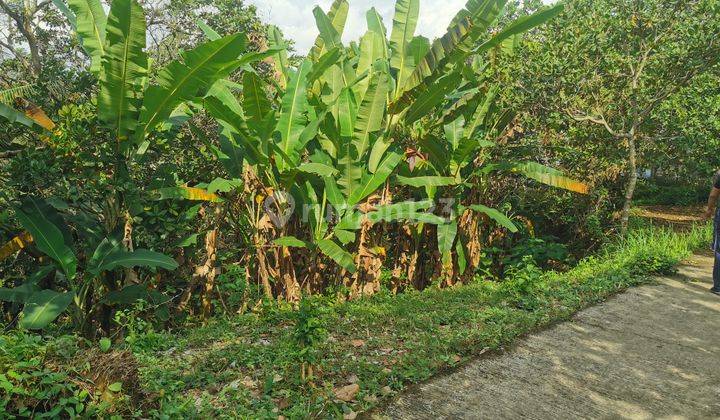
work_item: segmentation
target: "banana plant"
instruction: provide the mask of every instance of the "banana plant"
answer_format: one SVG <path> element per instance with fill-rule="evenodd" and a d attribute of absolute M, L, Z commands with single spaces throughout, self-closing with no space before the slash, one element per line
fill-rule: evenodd
<path fill-rule="evenodd" d="M 181 54 L 180 58 L 159 69 L 152 69 L 146 51 L 146 25 L 143 7 L 135 0 L 114 0 L 107 15 L 99 0 L 70 0 L 66 14 L 75 27 L 84 49 L 90 58 L 90 70 L 99 79 L 98 118 L 104 125 L 115 147 L 117 168 L 113 173 L 117 184 L 132 183 L 125 167 L 133 160 L 140 160 L 150 147 L 155 133 L 186 121 L 193 106 L 212 90 L 222 90 L 224 79 L 237 69 L 264 57 L 256 53 L 243 53 L 247 45 L 247 39 L 244 33 L 215 38 Z M 135 199 L 132 195 L 117 193 L 121 209 L 120 215 L 125 214 L 124 209 L 132 207 L 126 201 Z M 183 195 L 197 197 L 193 190 L 186 189 Z"/>
<path fill-rule="evenodd" d="M 98 305 L 107 304 L 108 297 L 117 300 L 123 297 L 125 302 L 132 302 L 128 299 L 129 291 L 123 292 L 112 273 L 118 269 L 139 267 L 172 270 L 178 266 L 175 260 L 163 254 L 145 249 L 127 250 L 118 238 L 111 236 L 106 237 L 91 250 L 82 270 L 78 270 L 80 261 L 73 249 L 74 245 L 72 236 L 63 217 L 45 201 L 34 197 L 25 197 L 15 211 L 16 217 L 34 240 L 33 244 L 50 262 L 31 275 L 23 284 L 13 288 L 0 288 L 0 300 L 12 302 L 19 305 L 23 305 L 19 325 L 28 329 L 42 329 L 58 317 L 72 304 L 75 309 L 72 314 L 77 326 L 84 325 L 88 320 L 88 315 L 94 311 Z M 137 286 L 129 286 L 135 299 L 148 298 L 151 292 L 145 287 L 145 296 L 137 293 Z M 49 277 L 55 273 L 51 288 L 43 288 L 43 280 Z M 92 300 L 92 294 L 102 290 L 100 299 Z"/>
<path fill-rule="evenodd" d="M 397 183 L 422 191 L 421 195 L 433 200 L 440 198 L 444 203 L 441 210 L 447 222 L 436 226 L 437 250 L 441 256 L 443 278 L 448 283 L 476 264 L 466 258 L 469 241 L 476 241 L 477 231 L 467 233 L 463 239 L 459 233 L 460 220 L 471 221 L 479 215 L 514 233 L 518 230 L 509 218 L 498 210 L 470 200 L 477 199 L 476 187 L 498 172 L 516 173 L 548 185 L 580 193 L 588 193 L 587 185 L 564 176 L 561 172 L 534 162 L 488 162 L 490 150 L 497 145 L 491 140 L 506 129 L 513 116 L 512 111 L 499 109 L 495 103 L 499 88 L 487 75 L 487 67 L 493 64 L 479 53 L 500 53 L 511 51 L 510 46 L 517 42 L 519 33 L 543 22 L 557 14 L 562 6 L 556 6 L 518 20 L 476 48 L 472 56 L 461 55 L 473 65 L 464 65 L 437 79 L 442 90 L 448 80 L 450 92 L 442 96 L 446 99 L 439 102 L 431 92 L 420 93 L 416 104 L 409 105 L 401 114 L 405 123 L 412 123 L 404 128 L 415 141 L 417 149 L 413 148 L 413 161 L 396 178 Z M 422 228 L 412 233 L 416 249 L 422 232 Z"/>
<path fill-rule="evenodd" d="M 494 95 L 465 64 L 475 56 L 479 56 L 556 15 L 563 6 L 555 6 L 518 20 L 488 38 L 488 30 L 502 10 L 505 0 L 470 0 L 453 20 L 446 35 L 432 43 L 414 34 L 418 23 L 419 0 L 397 0 L 391 33 L 373 8 L 366 15 L 368 29 L 357 44 L 343 45 L 342 38 L 349 5 L 346 0 L 334 0 L 327 14 L 317 6 L 313 11 L 319 34 L 307 58 L 296 68 L 289 68 L 284 50 L 272 53 L 276 79 L 267 83 L 252 71 L 244 73 L 242 102 L 225 92 L 209 93 L 202 102 L 205 109 L 220 122 L 221 134 L 217 155 L 233 178 L 251 179 L 253 194 L 246 203 L 256 229 L 263 229 L 262 213 L 258 200 L 283 190 L 307 210 L 307 223 L 292 221 L 255 245 L 261 250 L 270 242 L 282 248 L 283 255 L 289 255 L 288 248 L 305 248 L 328 257 L 350 274 L 361 268 L 368 230 L 374 223 L 403 221 L 421 230 L 425 224 L 437 225 L 438 246 L 446 261 L 456 248 L 454 220 L 438 216 L 431 200 L 446 193 L 437 189 L 450 188 L 459 195 L 476 169 L 472 163 L 489 143 L 479 133 L 486 130 L 486 116 L 492 108 Z M 392 202 L 388 193 L 391 185 L 424 188 L 429 192 L 419 203 Z M 469 209 L 482 213 L 512 230 L 513 223 L 499 211 L 472 202 Z M 560 179 L 559 174 L 536 170 L 536 179 L 552 182 Z M 271 45 L 282 45 L 276 28 L 270 28 Z M 517 164 L 511 170 L 530 172 L 531 166 Z M 465 211 L 460 206 L 442 216 Z M 287 199 L 272 200 L 280 208 Z M 437 162 L 422 157 L 434 153 Z"/>

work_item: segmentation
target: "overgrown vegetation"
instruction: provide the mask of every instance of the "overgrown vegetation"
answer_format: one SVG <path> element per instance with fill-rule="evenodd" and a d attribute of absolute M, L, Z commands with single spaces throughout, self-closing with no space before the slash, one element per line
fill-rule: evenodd
<path fill-rule="evenodd" d="M 7 415 L 208 417 L 231 409 L 236 416 L 261 417 L 340 416 L 373 406 L 380 398 L 487 348 L 496 349 L 529 330 L 560 319 L 654 273 L 665 273 L 704 238 L 702 228 L 685 234 L 633 228 L 625 235 L 633 199 L 650 204 L 695 204 L 717 166 L 718 74 L 720 5 L 716 0 L 660 1 L 571 0 L 546 7 L 538 1 L 469 0 L 451 21 L 445 35 L 433 41 L 417 34 L 420 0 L 396 0 L 393 22 L 385 22 L 375 8 L 366 13 L 367 30 L 359 40 L 343 44 L 350 3 L 334 0 L 329 10 L 313 9 L 318 35 L 310 52 L 300 56 L 278 28 L 259 21 L 254 8 L 234 1 L 174 0 L 161 7 L 139 0 L 0 0 L 0 14 L 11 23 L 0 31 L 0 316 L 5 326 L 0 349 L 0 400 Z"/>
<path fill-rule="evenodd" d="M 479 278 L 464 286 L 446 289 L 435 288 L 395 295 L 385 288 L 371 298 L 346 302 L 317 298 L 302 302 L 300 311 L 269 306 L 254 314 L 217 318 L 207 325 L 173 333 L 136 328 L 107 353 L 117 357 L 113 363 L 136 367 L 139 378 L 117 366 L 116 376 L 93 383 L 86 380 L 102 367 L 92 362 L 102 355 L 98 345 L 76 337 L 43 338 L 16 331 L 3 337 L 0 364 L 11 374 L 1 377 L 5 410 L 17 413 L 48 410 L 52 407 L 77 409 L 78 400 L 88 413 L 199 417 L 227 415 L 261 418 L 321 416 L 341 417 L 354 411 L 366 410 L 412 383 L 419 382 L 440 371 L 455 367 L 476 354 L 505 347 L 527 332 L 567 318 L 580 309 L 603 300 L 625 288 L 647 282 L 650 274 L 671 274 L 676 264 L 698 248 L 706 246 L 709 228 L 697 228 L 683 234 L 650 226 L 630 230 L 628 237 L 595 256 L 589 257 L 567 272 L 544 272 L 531 264 L 508 272 L 502 281 Z M 116 392 L 106 387 L 122 380 L 136 380 L 131 387 L 124 383 Z M 137 362 L 129 361 L 126 351 L 130 350 Z M 85 368 L 88 357 L 91 361 L 89 371 Z"/>

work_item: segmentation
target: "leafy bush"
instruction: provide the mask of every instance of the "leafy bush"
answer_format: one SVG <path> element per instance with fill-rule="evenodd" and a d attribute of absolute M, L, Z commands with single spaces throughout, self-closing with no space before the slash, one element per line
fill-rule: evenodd
<path fill-rule="evenodd" d="M 521 309 L 532 310 L 536 309 L 540 301 L 538 295 L 542 290 L 545 285 L 543 281 L 543 271 L 535 265 L 535 261 L 531 255 L 525 255 L 519 264 L 511 265 L 509 269 L 505 271 L 505 278 L 501 285 L 501 289 L 506 295 L 509 302 Z"/>
<path fill-rule="evenodd" d="M 68 364 L 79 349 L 77 339 L 70 336 L 50 338 L 18 332 L 14 332 L 0 337 L 0 417 L 53 418 L 83 416 L 88 414 L 86 409 L 90 394 L 76 384 L 63 366 L 58 368 L 57 364 Z"/>
<path fill-rule="evenodd" d="M 697 205 L 706 202 L 708 193 L 710 189 L 710 183 L 697 183 L 677 182 L 658 180 L 649 180 L 645 179 L 638 182 L 637 196 L 637 203 L 643 205 L 661 205 L 684 206 Z"/>

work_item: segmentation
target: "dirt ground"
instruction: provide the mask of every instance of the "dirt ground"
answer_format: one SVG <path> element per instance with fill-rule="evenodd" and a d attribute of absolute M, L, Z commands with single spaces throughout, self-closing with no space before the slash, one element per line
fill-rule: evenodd
<path fill-rule="evenodd" d="M 574 319 L 528 337 L 505 354 L 478 359 L 455 372 L 420 385 L 401 395 L 374 418 L 413 419 L 459 418 L 472 419 L 515 419 L 620 418 L 643 419 L 720 418 L 720 297 L 707 292 L 711 284 L 712 257 L 696 256 L 679 268 L 678 275 L 658 279 L 657 284 L 634 288 L 604 303 L 581 312 Z"/>

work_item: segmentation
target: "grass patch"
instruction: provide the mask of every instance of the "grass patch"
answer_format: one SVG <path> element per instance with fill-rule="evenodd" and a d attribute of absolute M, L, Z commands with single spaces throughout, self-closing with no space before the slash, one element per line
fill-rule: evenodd
<path fill-rule="evenodd" d="M 707 243 L 710 234 L 709 227 L 695 228 L 684 233 L 646 226 L 630 233 L 625 239 L 584 260 L 567 273 L 543 272 L 532 266 L 516 270 L 503 282 L 481 281 L 450 289 L 430 289 L 398 295 L 382 293 L 365 300 L 339 303 L 326 299 L 317 302 L 315 313 L 305 315 L 303 326 L 319 325 L 324 332 L 311 357 L 297 343 L 298 312 L 272 307 L 265 308 L 262 313 L 215 319 L 207 325 L 172 333 L 147 332 L 129 336 L 120 351 L 131 351 L 137 361 L 141 392 L 122 389 L 119 393 L 83 385 L 80 373 L 83 367 L 71 367 L 66 349 L 63 368 L 51 368 L 53 344 L 59 338 L 33 338 L 35 345 L 44 347 L 43 357 L 28 368 L 26 359 L 34 360 L 25 346 L 22 355 L 8 341 L 25 335 L 18 332 L 2 338 L 5 345 L 0 346 L 0 372 L 14 371 L 0 376 L 0 411 L 13 411 L 20 401 L 39 401 L 43 395 L 32 396 L 42 381 L 30 374 L 39 369 L 65 373 L 57 381 L 72 384 L 65 393 L 74 397 L 72 410 L 79 410 L 75 400 L 105 414 L 140 415 L 156 417 L 238 417 L 257 418 L 338 417 L 371 408 L 397 391 L 464 362 L 483 351 L 502 349 L 524 334 L 570 317 L 574 313 L 625 289 L 649 281 L 651 274 L 672 272 L 676 264 Z M 314 362 L 314 380 L 302 381 L 300 360 Z M 98 347 L 75 338 L 79 345 L 63 347 L 82 353 L 84 346 Z M 343 399 L 335 394 L 345 386 Z M 46 402 L 37 406 L 42 410 L 51 405 Z"/>

